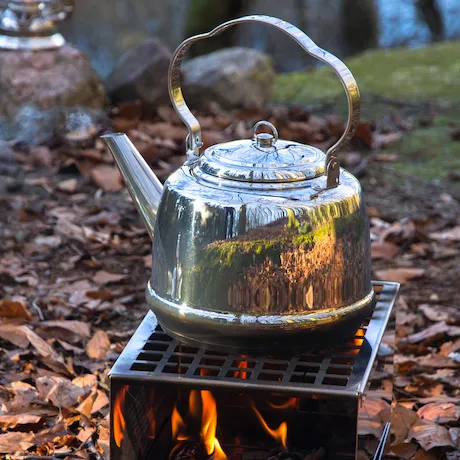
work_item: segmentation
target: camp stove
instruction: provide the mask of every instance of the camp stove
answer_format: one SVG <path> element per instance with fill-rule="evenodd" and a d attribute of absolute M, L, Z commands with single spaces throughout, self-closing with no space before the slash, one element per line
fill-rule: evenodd
<path fill-rule="evenodd" d="M 392 356 L 382 342 L 392 311 L 399 287 L 397 283 L 373 282 L 377 300 L 374 310 L 357 331 L 353 339 L 333 347 L 307 348 L 302 352 L 266 355 L 230 354 L 182 345 L 162 331 L 153 313 L 149 312 L 111 370 L 111 460 L 281 460 L 292 459 L 301 460 L 382 458 L 390 427 L 392 388 Z M 387 409 L 380 412 L 379 419 L 368 408 L 376 404 Z M 386 331 L 385 338 L 395 333 Z"/>

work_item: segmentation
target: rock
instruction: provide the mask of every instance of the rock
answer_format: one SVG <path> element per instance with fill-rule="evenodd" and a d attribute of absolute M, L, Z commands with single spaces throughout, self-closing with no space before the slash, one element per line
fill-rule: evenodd
<path fill-rule="evenodd" d="M 33 52 L 29 51 L 0 51 L 0 114 L 13 118 L 23 106 L 34 106 L 43 110 L 55 107 L 64 107 L 80 106 L 94 108 L 103 108 L 105 101 L 105 92 L 103 82 L 91 65 L 90 60 L 80 51 L 67 45 L 59 49 Z"/>
<path fill-rule="evenodd" d="M 97 134 L 111 126 L 110 120 L 103 110 L 85 107 L 58 107 L 42 110 L 35 106 L 26 105 L 19 108 L 17 114 L 11 119 L 0 123 L 0 141 L 10 141 L 15 145 L 19 144 L 28 145 L 52 145 L 64 143 L 73 147 L 91 144 Z"/>
<path fill-rule="evenodd" d="M 109 95 L 114 103 L 130 101 L 140 100 L 148 107 L 156 107 L 160 105 L 169 103 L 168 82 L 168 72 L 170 61 L 172 56 L 170 51 L 157 39 L 148 39 L 139 46 L 124 53 L 117 62 L 112 72 L 106 80 L 106 87 Z"/>
<path fill-rule="evenodd" d="M 235 47 L 217 51 L 188 61 L 183 67 L 184 81 L 184 95 L 188 105 L 194 108 L 206 106 L 210 102 L 216 102 L 224 109 L 242 108 L 247 109 L 261 109 L 269 99 L 274 77 L 274 71 L 271 58 L 267 55 L 255 50 L 239 47 Z"/>

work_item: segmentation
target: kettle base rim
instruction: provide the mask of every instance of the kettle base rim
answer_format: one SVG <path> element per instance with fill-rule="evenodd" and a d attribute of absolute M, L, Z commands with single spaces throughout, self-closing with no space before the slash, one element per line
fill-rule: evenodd
<path fill-rule="evenodd" d="M 224 319 L 225 314 L 220 315 L 214 311 L 206 311 L 175 304 L 159 297 L 151 287 L 149 281 L 146 291 L 147 303 L 156 316 L 160 324 L 166 333 L 185 345 L 197 347 L 202 347 L 220 352 L 247 353 L 267 352 L 267 350 L 286 351 L 300 350 L 310 346 L 326 346 L 333 345 L 336 341 L 341 342 L 354 336 L 357 330 L 375 307 L 376 299 L 374 288 L 362 299 L 349 306 L 341 307 L 328 312 L 324 316 L 323 320 L 312 319 L 313 313 L 320 313 L 320 310 L 309 314 L 296 314 L 287 319 L 286 315 L 272 316 L 269 324 L 256 320 L 265 317 L 260 316 L 242 315 L 244 321 L 237 321 L 237 315 L 229 313 L 229 317 Z M 196 313 L 203 313 L 205 317 L 201 316 Z M 190 316 L 190 312 L 197 316 Z"/>

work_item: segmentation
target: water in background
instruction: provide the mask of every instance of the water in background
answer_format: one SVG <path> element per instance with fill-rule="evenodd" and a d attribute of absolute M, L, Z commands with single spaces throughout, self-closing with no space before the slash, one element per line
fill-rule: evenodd
<path fill-rule="evenodd" d="M 120 54 L 138 44 L 149 37 L 157 36 L 173 50 L 185 37 L 185 22 L 189 0 L 78 0 L 75 14 L 73 20 L 63 26 L 63 33 L 74 45 L 88 53 L 95 67 L 102 76 L 108 75 Z M 248 13 L 253 14 L 257 13 L 273 15 L 294 23 L 307 32 L 319 45 L 340 56 L 344 55 L 342 31 L 336 26 L 341 24 L 341 5 L 339 0 L 248 0 Z M 379 47 L 408 46 L 419 46 L 430 42 L 430 34 L 427 26 L 418 15 L 415 5 L 415 0 L 375 0 L 377 9 L 379 28 Z M 306 59 L 305 54 L 286 37 L 262 27 L 250 26 L 242 26 L 238 39 L 239 44 L 266 51 L 273 55 L 278 71 L 289 71 L 301 69 L 312 62 Z M 460 0 L 438 0 L 443 16 L 446 35 L 448 39 L 460 37 Z"/>

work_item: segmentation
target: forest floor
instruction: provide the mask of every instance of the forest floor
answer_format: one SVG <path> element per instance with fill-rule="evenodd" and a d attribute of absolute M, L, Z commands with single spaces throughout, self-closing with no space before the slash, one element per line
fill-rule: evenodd
<path fill-rule="evenodd" d="M 0 399 L 0 453 L 17 458 L 107 458 L 109 446 L 109 426 L 108 371 L 147 312 L 144 291 L 151 267 L 150 242 L 110 155 L 98 137 L 103 130 L 97 126 L 36 148 L 21 144 L 2 144 L 0 151 Z M 365 117 L 352 144 L 340 156 L 341 164 L 359 176 L 371 219 L 373 278 L 402 283 L 396 307 L 396 342 L 389 344 L 395 359 L 392 443 L 387 453 L 388 457 L 418 460 L 460 459 L 460 286 L 460 190 L 459 183 L 460 114 L 455 107 L 441 102 L 407 101 L 396 93 L 375 99 L 365 95 L 372 107 L 364 111 Z M 326 148 L 338 138 L 343 128 L 343 107 L 334 101 L 338 94 L 330 102 L 314 101 L 317 106 L 304 109 L 305 100 L 296 100 L 296 106 L 277 105 L 262 113 L 246 111 L 229 114 L 216 108 L 200 117 L 206 146 L 231 139 L 251 137 L 251 126 L 261 119 L 270 119 L 279 129 L 280 137 Z M 186 130 L 169 107 L 160 108 L 154 121 L 141 121 L 142 107 L 128 103 L 110 114 L 116 131 L 126 131 L 162 181 L 183 162 Z M 370 422 L 379 422 L 383 405 L 369 413 Z M 332 111 L 339 116 L 324 115 Z"/>

